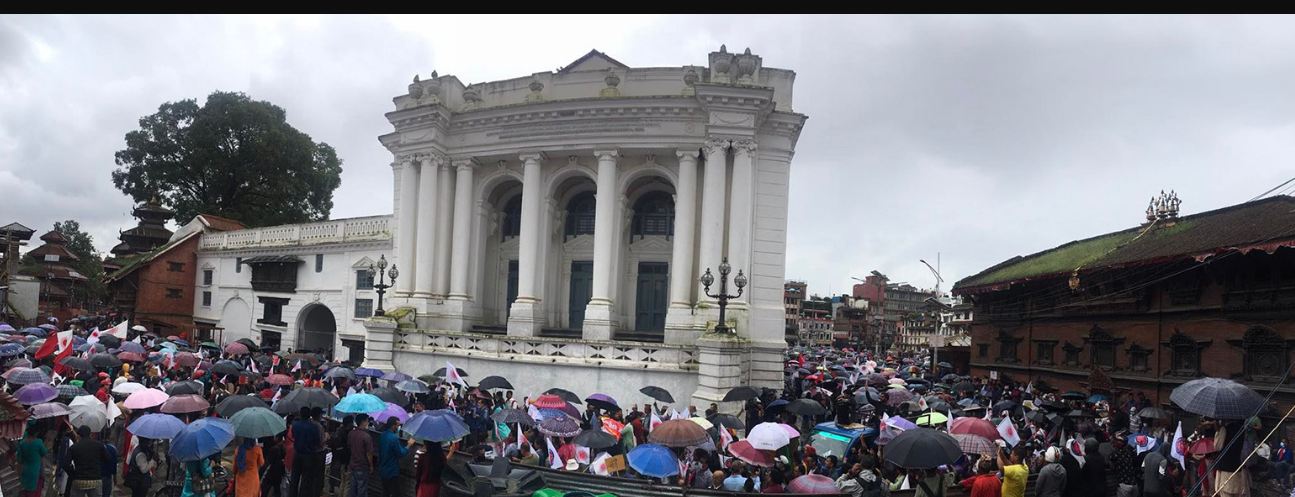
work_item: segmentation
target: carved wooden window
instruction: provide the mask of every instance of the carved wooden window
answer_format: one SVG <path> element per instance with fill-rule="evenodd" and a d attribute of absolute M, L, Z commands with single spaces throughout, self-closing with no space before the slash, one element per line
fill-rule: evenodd
<path fill-rule="evenodd" d="M 296 291 L 298 265 L 304 261 L 294 256 L 259 256 L 247 259 L 246 263 L 252 267 L 252 273 L 251 284 L 254 290 L 261 292 L 276 292 L 291 293 Z"/>
<path fill-rule="evenodd" d="M 1243 362 L 1246 376 L 1252 380 L 1269 382 L 1280 381 L 1285 375 L 1289 360 L 1287 341 L 1267 327 L 1255 326 L 1246 332 L 1242 341 L 1242 345 L 1244 352 Z"/>
<path fill-rule="evenodd" d="M 1074 345 L 1067 341 L 1062 347 L 1064 354 L 1064 363 L 1066 366 L 1077 367 L 1080 365 L 1080 352 L 1084 349 L 1080 346 Z"/>
<path fill-rule="evenodd" d="M 987 357 L 989 353 L 989 349 L 990 345 L 981 343 L 983 344 L 978 344 L 978 356 L 984 358 L 982 357 Z"/>
<path fill-rule="evenodd" d="M 279 326 L 286 326 L 287 323 L 282 320 L 282 309 L 290 300 L 285 298 L 265 297 L 258 297 L 258 301 L 262 304 L 263 309 L 263 313 L 261 318 L 257 320 L 258 323 Z"/>
<path fill-rule="evenodd" d="M 1037 364 L 1044 365 L 1051 365 L 1055 364 L 1054 353 L 1057 341 L 1035 341 L 1035 360 Z"/>
<path fill-rule="evenodd" d="M 1201 375 L 1201 351 L 1210 344 L 1212 340 L 1196 340 L 1180 331 L 1176 330 L 1175 334 L 1162 344 L 1170 349 L 1170 367 L 1168 374 L 1173 376 L 1196 377 Z"/>
<path fill-rule="evenodd" d="M 1014 363 L 1019 362 L 1018 353 L 1018 347 L 1022 339 L 1013 336 L 1005 330 L 1000 332 L 997 339 L 999 343 L 999 355 L 996 361 L 1006 363 Z"/>
<path fill-rule="evenodd" d="M 1114 369 L 1116 366 L 1116 347 L 1124 341 L 1124 338 L 1117 338 L 1113 336 L 1106 330 L 1094 325 L 1085 339 L 1089 344 L 1091 348 L 1090 353 L 1090 362 L 1092 366 L 1107 369 Z"/>
<path fill-rule="evenodd" d="M 1149 370 L 1149 357 L 1152 351 L 1149 349 L 1144 348 L 1137 344 L 1134 344 L 1129 347 L 1128 352 L 1130 359 L 1130 369 L 1134 371 L 1144 372 Z"/>

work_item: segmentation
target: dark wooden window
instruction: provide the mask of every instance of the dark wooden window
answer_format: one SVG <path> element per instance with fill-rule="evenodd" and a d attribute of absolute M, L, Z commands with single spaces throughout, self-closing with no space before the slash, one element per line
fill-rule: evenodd
<path fill-rule="evenodd" d="M 989 353 L 989 349 L 990 345 L 988 344 L 978 344 L 978 356 L 984 358 L 982 357 L 987 357 Z"/>
<path fill-rule="evenodd" d="M 355 310 L 354 314 L 355 318 L 370 318 L 373 314 L 373 299 L 355 299 Z"/>
<path fill-rule="evenodd" d="M 291 256 L 268 256 L 249 259 L 248 263 L 252 268 L 251 284 L 254 290 L 259 291 L 291 293 L 296 291 L 298 265 L 303 261 Z"/>
<path fill-rule="evenodd" d="M 212 292 L 208 291 L 204 291 L 202 294 L 202 306 L 206 307 L 210 307 L 212 302 Z"/>
<path fill-rule="evenodd" d="M 1080 364 L 1080 352 L 1082 351 L 1082 347 L 1074 345 L 1068 342 L 1066 342 L 1062 347 L 1064 354 L 1064 365 L 1072 367 L 1078 367 Z"/>
<path fill-rule="evenodd" d="M 501 241 L 511 237 L 519 236 L 521 221 L 521 195 L 516 195 L 506 203 L 502 213 L 500 225 L 501 233 Z"/>
<path fill-rule="evenodd" d="M 1006 363 L 1014 363 L 1019 362 L 1018 351 L 1019 345 L 1022 339 L 1014 336 L 1005 331 L 1000 331 L 999 335 L 997 339 L 999 343 L 999 355 L 996 361 Z"/>
<path fill-rule="evenodd" d="M 323 271 L 324 259 L 324 254 L 315 254 L 315 273 L 319 273 Z"/>
<path fill-rule="evenodd" d="M 568 202 L 566 212 L 565 237 L 594 234 L 596 203 L 593 192 L 585 192 L 576 195 Z"/>
<path fill-rule="evenodd" d="M 370 271 L 366 269 L 356 270 L 356 290 L 373 290 L 373 282 Z"/>
<path fill-rule="evenodd" d="M 1039 365 L 1050 365 L 1055 364 L 1054 353 L 1057 342 L 1055 341 L 1036 341 L 1035 360 Z"/>
<path fill-rule="evenodd" d="M 655 235 L 664 236 L 672 236 L 674 225 L 674 201 L 670 194 L 658 191 L 645 194 L 636 202 L 633 208 L 634 214 L 630 235 L 639 237 Z"/>
<path fill-rule="evenodd" d="M 169 299 L 178 299 L 182 298 L 183 294 L 182 289 L 178 288 L 166 288 L 165 293 L 165 297 Z"/>
<path fill-rule="evenodd" d="M 183 272 L 184 263 L 180 262 L 168 261 L 167 271 L 172 272 Z"/>
<path fill-rule="evenodd" d="M 1169 375 L 1187 377 L 1197 377 L 1201 375 L 1201 353 L 1204 348 L 1209 346 L 1212 340 L 1196 340 L 1176 329 L 1174 334 L 1166 342 L 1161 343 L 1169 348 L 1171 353 Z"/>
<path fill-rule="evenodd" d="M 203 271 L 203 286 L 209 286 L 213 284 L 213 270 L 208 269 Z"/>
<path fill-rule="evenodd" d="M 236 259 L 236 263 L 235 272 L 237 273 L 241 273 L 241 269 L 243 262 L 243 258 L 241 257 L 237 257 Z"/>
<path fill-rule="evenodd" d="M 1116 366 L 1116 347 L 1124 341 L 1124 338 L 1117 338 L 1112 335 L 1106 330 L 1094 325 L 1085 339 L 1090 345 L 1090 362 L 1092 366 L 1107 369 L 1114 369 Z"/>
<path fill-rule="evenodd" d="M 263 297 L 258 297 L 258 301 L 262 304 L 263 309 L 263 313 L 261 318 L 257 320 L 257 323 L 278 326 L 286 326 L 286 323 L 282 319 L 282 309 L 290 300 L 285 298 Z"/>
<path fill-rule="evenodd" d="M 1279 381 L 1284 377 L 1289 361 L 1288 342 L 1275 332 L 1267 327 L 1255 326 L 1247 331 L 1242 340 L 1244 369 L 1246 377 L 1254 381 L 1271 382 Z"/>
<path fill-rule="evenodd" d="M 1138 372 L 1144 372 L 1149 370 L 1149 357 L 1152 351 L 1142 347 L 1137 344 L 1132 344 L 1128 350 L 1130 361 L 1130 370 Z"/>

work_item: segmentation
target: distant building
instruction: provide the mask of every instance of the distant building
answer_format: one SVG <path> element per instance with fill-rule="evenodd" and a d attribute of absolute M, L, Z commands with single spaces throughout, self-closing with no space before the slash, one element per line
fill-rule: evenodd
<path fill-rule="evenodd" d="M 814 296 L 801 303 L 802 313 L 799 323 L 799 336 L 802 344 L 823 345 L 829 345 L 833 343 L 833 332 L 832 303 L 830 299 Z"/>
<path fill-rule="evenodd" d="M 27 243 L 36 231 L 16 222 L 0 227 L 0 321 L 7 322 L 16 327 L 21 323 L 29 322 L 37 317 L 39 301 L 40 281 L 33 277 L 19 274 L 19 248 Z"/>
<path fill-rule="evenodd" d="M 868 326 L 868 301 L 861 299 L 856 299 L 849 295 L 833 296 L 834 340 L 838 346 L 846 346 L 858 349 L 866 347 L 871 342 L 867 334 Z"/>
<path fill-rule="evenodd" d="M 799 322 L 801 315 L 801 303 L 806 297 L 807 284 L 802 281 L 789 280 L 784 283 L 784 296 L 783 300 L 784 306 L 785 327 L 789 335 L 795 335 L 799 330 Z"/>
<path fill-rule="evenodd" d="M 935 296 L 934 291 L 917 288 L 907 283 L 888 283 L 885 288 L 885 299 L 882 318 L 883 333 L 890 334 L 896 338 L 892 347 L 905 352 L 926 347 L 926 337 L 933 333 L 937 323 L 930 314 L 932 310 L 927 303 L 927 299 Z"/>
<path fill-rule="evenodd" d="M 173 211 L 162 207 L 157 199 L 153 198 L 149 201 L 136 207 L 131 214 L 139 221 L 136 227 L 120 232 L 119 237 L 120 242 L 110 250 L 110 254 L 103 262 L 105 275 L 111 274 L 122 267 L 124 258 L 150 252 L 169 241 L 173 233 L 165 227 L 165 223 L 173 217 Z"/>
<path fill-rule="evenodd" d="M 74 269 L 71 265 L 81 259 L 66 248 L 67 239 L 56 230 L 51 230 L 40 237 L 44 244 L 25 254 L 39 265 L 27 273 L 40 281 L 40 291 L 38 311 L 41 317 L 50 316 L 57 318 L 61 322 L 79 315 L 81 311 L 80 297 L 84 284 L 89 279 Z"/>

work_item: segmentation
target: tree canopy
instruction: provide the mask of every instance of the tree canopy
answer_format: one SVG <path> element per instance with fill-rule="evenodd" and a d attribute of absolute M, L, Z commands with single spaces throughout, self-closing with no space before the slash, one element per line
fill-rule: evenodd
<path fill-rule="evenodd" d="M 250 227 L 326 220 L 333 205 L 332 195 L 340 183 L 341 162 L 331 145 L 313 140 L 287 123 L 285 110 L 271 103 L 253 100 L 243 93 L 217 91 L 208 96 L 205 104 L 200 108 L 194 99 L 163 103 L 157 113 L 139 119 L 139 128 L 125 134 L 126 148 L 115 153 L 117 169 L 112 172 L 113 185 L 139 203 L 157 196 L 176 213 L 176 220 L 182 224 L 198 214 L 209 213 L 237 220 Z"/>

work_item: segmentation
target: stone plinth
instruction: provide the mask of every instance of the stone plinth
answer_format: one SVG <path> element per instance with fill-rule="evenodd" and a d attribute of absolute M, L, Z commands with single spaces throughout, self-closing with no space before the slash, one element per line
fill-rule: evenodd
<path fill-rule="evenodd" d="M 698 354 L 698 384 L 692 400 L 693 404 L 703 408 L 713 402 L 719 404 L 722 412 L 734 412 L 740 409 L 739 403 L 730 402 L 728 406 L 721 401 L 731 388 L 746 384 L 745 356 L 748 352 L 750 341 L 735 335 L 720 335 L 709 332 L 700 337 L 696 342 Z"/>
<path fill-rule="evenodd" d="M 395 339 L 395 332 L 398 326 L 396 319 L 388 316 L 375 316 L 363 322 L 367 333 L 363 367 L 389 371 L 395 371 L 393 360 L 393 347 Z"/>

